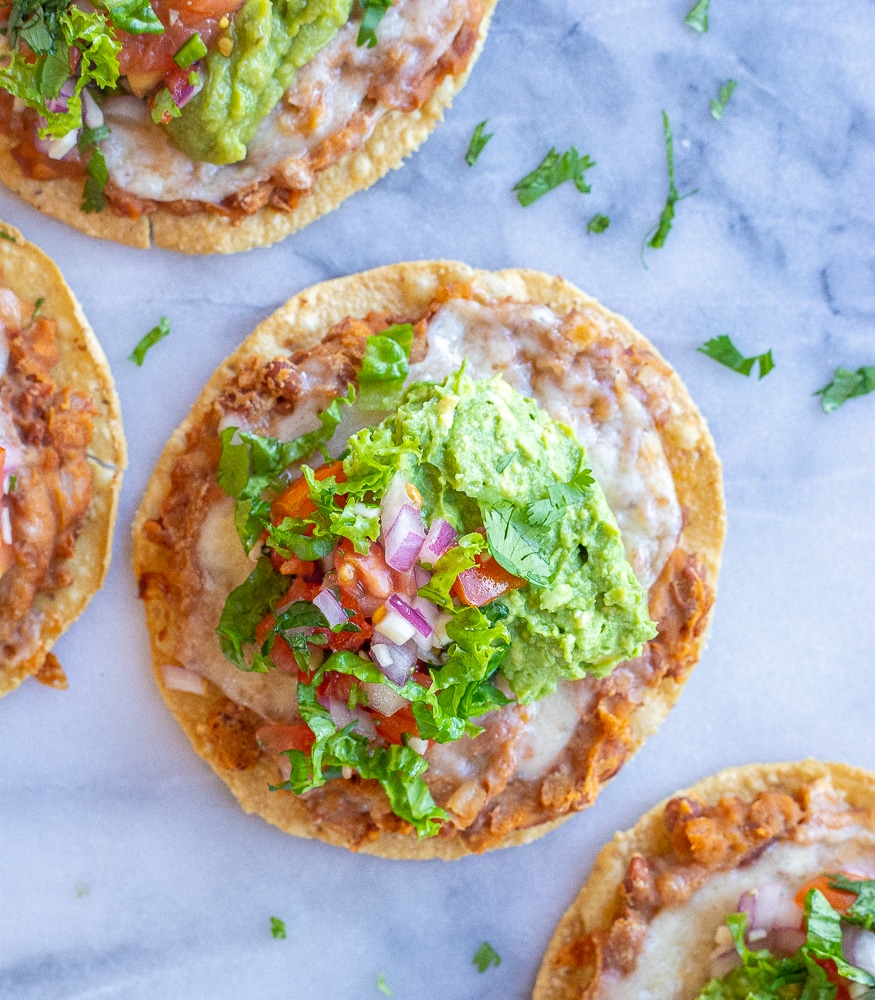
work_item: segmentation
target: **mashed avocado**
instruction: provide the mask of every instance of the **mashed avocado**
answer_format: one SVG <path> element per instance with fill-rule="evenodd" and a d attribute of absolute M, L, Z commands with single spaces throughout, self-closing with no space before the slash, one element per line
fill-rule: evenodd
<path fill-rule="evenodd" d="M 182 114 L 167 126 L 176 145 L 192 159 L 219 164 L 235 163 L 246 157 L 246 147 L 263 118 L 271 112 L 294 79 L 297 70 L 316 55 L 348 20 L 353 0 L 248 0 L 232 21 L 229 33 L 234 45 L 229 57 L 214 48 L 207 56 L 203 89 L 182 110 Z"/>
<path fill-rule="evenodd" d="M 552 420 L 535 402 L 520 395 L 499 376 L 477 382 L 459 371 L 439 385 L 421 382 L 410 387 L 396 413 L 350 440 L 354 452 L 366 444 L 385 454 L 401 452 L 401 468 L 421 490 L 426 520 L 442 515 L 460 531 L 470 532 L 485 525 L 491 552 L 505 568 L 515 567 L 531 582 L 499 599 L 510 609 L 507 624 L 513 641 L 501 669 L 519 699 L 527 703 L 553 692 L 558 679 L 607 674 L 617 663 L 639 655 L 642 644 L 657 633 L 648 615 L 646 596 L 626 559 L 619 530 L 601 489 L 587 472 L 584 450 L 568 427 Z"/>

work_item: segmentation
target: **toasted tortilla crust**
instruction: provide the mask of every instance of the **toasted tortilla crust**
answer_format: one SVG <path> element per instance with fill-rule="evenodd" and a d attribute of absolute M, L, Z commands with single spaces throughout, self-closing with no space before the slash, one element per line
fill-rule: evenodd
<path fill-rule="evenodd" d="M 231 253 L 274 244 L 338 207 L 350 195 L 370 187 L 419 148 L 434 128 L 442 121 L 444 110 L 450 107 L 456 94 L 462 89 L 481 52 L 497 0 L 483 0 L 484 14 L 474 49 L 462 74 L 447 76 L 420 108 L 409 112 L 393 110 L 382 118 L 365 144 L 318 174 L 313 187 L 293 210 L 284 213 L 268 205 L 237 224 L 209 209 L 184 217 L 162 209 L 134 220 L 115 215 L 107 208 L 98 214 L 81 212 L 82 180 L 68 178 L 46 181 L 25 178 L 11 154 L 16 139 L 0 134 L 0 181 L 31 205 L 91 236 L 143 249 L 152 247 L 175 250 L 188 254 Z"/>
<path fill-rule="evenodd" d="M 335 834 L 315 824 L 300 801 L 293 794 L 270 793 L 267 784 L 276 782 L 276 765 L 264 757 L 253 769 L 233 770 L 223 765 L 219 746 L 211 736 L 211 722 L 226 700 L 213 687 L 206 698 L 165 688 L 161 668 L 167 661 L 163 641 L 168 628 L 161 602 L 149 599 L 147 583 L 161 556 L 141 531 L 146 520 L 156 517 L 169 490 L 171 469 L 185 449 L 188 432 L 200 423 L 232 374 L 250 357 L 273 358 L 279 343 L 296 334 L 296 346 L 306 348 L 318 343 L 332 326 L 348 316 L 364 316 L 372 312 L 418 317 L 424 315 L 439 288 L 454 283 L 469 283 L 491 297 L 544 303 L 563 316 L 575 308 L 593 325 L 623 342 L 660 355 L 630 324 L 563 279 L 528 270 L 476 271 L 459 262 L 425 261 L 393 265 L 322 283 L 297 294 L 258 327 L 211 377 L 188 417 L 172 436 L 157 465 L 133 525 L 133 564 L 145 602 L 156 676 L 166 702 L 197 751 L 226 783 L 246 811 L 254 812 L 289 833 L 348 846 Z M 708 428 L 677 375 L 671 373 L 671 416 L 660 432 L 686 518 L 678 545 L 697 556 L 707 569 L 710 586 L 716 585 L 725 528 L 721 467 Z M 472 853 L 460 838 L 417 840 L 414 834 L 385 833 L 360 849 L 367 853 L 402 859 L 455 858 Z M 631 721 L 635 749 L 655 731 L 679 695 L 684 682 L 667 678 L 649 694 Z M 511 846 L 535 840 L 564 821 L 567 815 L 537 826 L 511 833 L 495 846 Z M 705 639 L 705 628 L 697 639 L 697 654 L 701 654 Z"/>
<path fill-rule="evenodd" d="M 613 841 L 604 847 L 597 857 L 591 873 L 575 900 L 563 916 L 548 946 L 535 986 L 533 1000 L 572 1000 L 580 995 L 577 977 L 570 976 L 568 967 L 556 961 L 559 954 L 594 931 L 608 929 L 613 918 L 618 888 L 623 881 L 633 855 L 651 856 L 669 853 L 669 843 L 664 821 L 665 808 L 670 799 L 690 796 L 710 806 L 725 796 L 736 796 L 748 802 L 761 792 L 781 792 L 791 795 L 826 777 L 852 807 L 868 809 L 875 807 L 875 774 L 849 765 L 808 760 L 800 762 L 750 765 L 726 769 L 686 789 L 673 794 L 649 810 L 630 830 L 617 833 Z"/>
<path fill-rule="evenodd" d="M 43 618 L 34 642 L 24 647 L 12 662 L 0 664 L 0 697 L 40 670 L 53 644 L 80 615 L 95 592 L 101 587 L 110 563 L 112 538 L 123 474 L 127 459 L 120 407 L 107 359 L 75 296 L 53 261 L 12 227 L 0 221 L 0 284 L 11 289 L 25 302 L 45 298 L 41 313 L 58 324 L 57 347 L 61 356 L 51 373 L 60 386 L 69 386 L 90 397 L 95 408 L 93 439 L 88 451 L 93 480 L 93 499 L 85 525 L 76 541 L 75 552 L 68 565 L 74 582 L 50 596 L 38 596 L 31 615 Z"/>

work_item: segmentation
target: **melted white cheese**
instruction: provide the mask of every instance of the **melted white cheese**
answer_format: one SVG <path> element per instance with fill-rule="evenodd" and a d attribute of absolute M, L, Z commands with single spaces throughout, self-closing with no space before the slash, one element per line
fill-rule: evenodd
<path fill-rule="evenodd" d="M 713 876 L 684 906 L 665 908 L 651 921 L 635 973 L 618 980 L 604 982 L 598 994 L 599 1000 L 690 1000 L 698 995 L 709 978 L 708 957 L 713 947 L 715 935 L 728 913 L 736 912 L 740 894 L 771 881 L 784 882 L 794 894 L 807 880 L 823 871 L 846 869 L 867 872 L 875 865 L 875 835 L 854 826 L 842 831 L 833 839 L 812 844 L 778 843 L 769 848 L 755 863 Z"/>
<path fill-rule="evenodd" d="M 364 131 L 357 135 L 355 146 L 367 139 L 388 108 L 378 102 L 374 107 L 365 97 L 389 59 L 400 83 L 415 83 L 422 67 L 434 64 L 449 48 L 467 11 L 467 0 L 397 0 L 385 14 L 378 31 L 379 43 L 374 49 L 356 46 L 358 23 L 350 22 L 302 69 L 279 105 L 264 119 L 248 147 L 245 161 L 223 166 L 193 161 L 173 145 L 166 130 L 152 122 L 147 102 L 134 97 L 112 97 L 102 107 L 111 135 L 101 144 L 111 178 L 119 187 L 140 198 L 161 201 L 188 200 L 215 202 L 278 174 L 294 189 L 308 189 L 315 179 L 308 160 L 311 150 L 344 128 L 360 109 L 365 117 Z"/>

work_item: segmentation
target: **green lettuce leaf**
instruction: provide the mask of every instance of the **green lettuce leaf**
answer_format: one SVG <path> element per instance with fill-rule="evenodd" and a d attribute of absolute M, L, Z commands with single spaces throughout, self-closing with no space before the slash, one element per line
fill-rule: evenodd
<path fill-rule="evenodd" d="M 379 334 L 372 335 L 367 338 L 364 356 L 359 374 L 359 405 L 364 410 L 384 410 L 393 408 L 400 399 L 409 368 L 409 357 L 414 335 L 413 327 L 409 324 L 393 325 Z"/>
<path fill-rule="evenodd" d="M 274 610 L 276 604 L 289 588 L 289 578 L 275 572 L 269 560 L 262 556 L 244 583 L 231 591 L 225 603 L 217 630 L 223 655 L 243 671 L 266 672 L 269 667 L 259 658 L 251 665 L 247 662 L 244 652 L 244 647 L 255 642 L 256 627 L 266 615 Z"/>
<path fill-rule="evenodd" d="M 431 601 L 451 612 L 455 610 L 450 591 L 460 573 L 473 567 L 476 562 L 476 555 L 486 550 L 487 546 L 486 539 L 478 531 L 459 537 L 455 546 L 443 553 L 434 564 L 432 576 L 428 583 L 419 588 L 418 595 Z"/>
<path fill-rule="evenodd" d="M 852 880 L 838 873 L 832 877 L 830 884 L 832 888 L 854 893 L 858 897 L 850 908 L 843 914 L 842 919 L 871 931 L 875 931 L 875 880 Z"/>

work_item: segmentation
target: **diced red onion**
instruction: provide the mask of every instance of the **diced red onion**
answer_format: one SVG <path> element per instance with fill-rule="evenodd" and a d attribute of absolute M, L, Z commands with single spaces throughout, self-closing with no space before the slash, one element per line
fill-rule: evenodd
<path fill-rule="evenodd" d="M 339 731 L 352 723 L 356 723 L 354 731 L 364 736 L 368 739 L 376 738 L 376 730 L 372 720 L 360 707 L 350 710 L 344 702 L 335 698 L 329 698 L 327 708 L 333 720 Z"/>
<path fill-rule="evenodd" d="M 386 563 L 391 568 L 400 571 L 409 571 L 416 562 L 426 536 L 422 524 L 420 511 L 410 503 L 402 506 L 394 523 L 384 538 Z"/>
<path fill-rule="evenodd" d="M 35 146 L 52 160 L 61 160 L 76 147 L 80 131 L 75 129 L 58 138 L 53 137 L 44 139 L 38 137 L 35 141 Z M 44 119 L 39 118 L 40 127 L 45 127 L 46 123 Z"/>
<path fill-rule="evenodd" d="M 768 931 L 778 928 L 799 929 L 803 912 L 794 902 L 789 888 L 781 882 L 773 881 L 759 886 L 753 890 L 745 893 L 739 898 L 738 911 L 748 913 L 748 933 L 760 929 Z"/>
<path fill-rule="evenodd" d="M 394 643 L 400 646 L 412 639 L 416 633 L 416 627 L 393 608 L 374 626 L 374 634 L 381 633 Z"/>
<path fill-rule="evenodd" d="M 341 604 L 330 590 L 324 588 L 314 597 L 312 602 L 325 616 L 330 627 L 346 624 L 348 620 L 347 616 Z"/>
<path fill-rule="evenodd" d="M 168 82 L 168 88 L 177 107 L 181 109 L 203 88 L 203 68 L 201 63 L 196 63 L 189 67 L 185 74 L 174 74 Z M 192 73 L 197 73 L 195 85 L 189 82 Z"/>
<path fill-rule="evenodd" d="M 783 928 L 774 928 L 765 939 L 765 946 L 771 951 L 781 957 L 788 957 L 793 954 L 805 943 L 806 937 L 805 931 L 798 928 Z"/>
<path fill-rule="evenodd" d="M 399 613 L 406 621 L 410 623 L 423 638 L 429 639 L 433 632 L 433 627 L 422 611 L 410 605 L 397 594 L 392 594 L 387 601 L 387 605 Z"/>
<path fill-rule="evenodd" d="M 429 746 L 428 741 L 412 735 L 408 737 L 407 746 L 420 755 L 424 755 Z"/>
<path fill-rule="evenodd" d="M 379 683 L 363 683 L 363 687 L 367 694 L 368 707 L 386 717 L 390 717 L 408 704 L 408 700 L 399 695 L 386 685 Z"/>
<path fill-rule="evenodd" d="M 742 962 L 734 945 L 728 948 L 718 947 L 714 949 L 710 956 L 710 974 L 712 978 L 721 979 L 732 971 L 732 970 Z"/>
<path fill-rule="evenodd" d="M 379 633 L 375 631 L 371 646 L 371 655 L 383 674 L 391 681 L 399 687 L 403 686 L 409 679 L 413 671 L 417 658 L 417 648 L 414 640 L 410 640 L 403 645 L 383 641 Z"/>
<path fill-rule="evenodd" d="M 61 113 L 69 111 L 69 99 L 75 91 L 76 81 L 73 77 L 69 77 L 65 82 L 60 89 L 58 96 L 54 98 L 48 98 L 46 101 L 46 108 L 53 113 Z"/>
<path fill-rule="evenodd" d="M 188 669 L 179 666 L 166 664 L 162 668 L 164 684 L 169 689 L 182 691 L 203 696 L 206 692 L 205 682 L 202 676 Z"/>
<path fill-rule="evenodd" d="M 442 518 L 436 518 L 430 526 L 424 543 L 421 549 L 419 557 L 420 562 L 431 565 L 435 563 L 439 557 L 451 547 L 458 538 L 458 534 L 451 524 Z"/>
<path fill-rule="evenodd" d="M 103 112 L 87 88 L 81 92 L 83 122 L 88 128 L 95 129 L 103 126 L 105 122 Z"/>
<path fill-rule="evenodd" d="M 381 502 L 381 532 L 385 539 L 393 527 L 402 507 L 410 502 L 406 489 L 406 484 L 402 476 L 396 475 L 391 482 Z"/>
<path fill-rule="evenodd" d="M 875 933 L 854 925 L 842 925 L 842 952 L 845 959 L 853 965 L 875 976 Z"/>
<path fill-rule="evenodd" d="M 422 587 L 429 583 L 432 577 L 432 574 L 421 566 L 417 564 L 414 568 L 414 579 L 417 589 Z"/>

